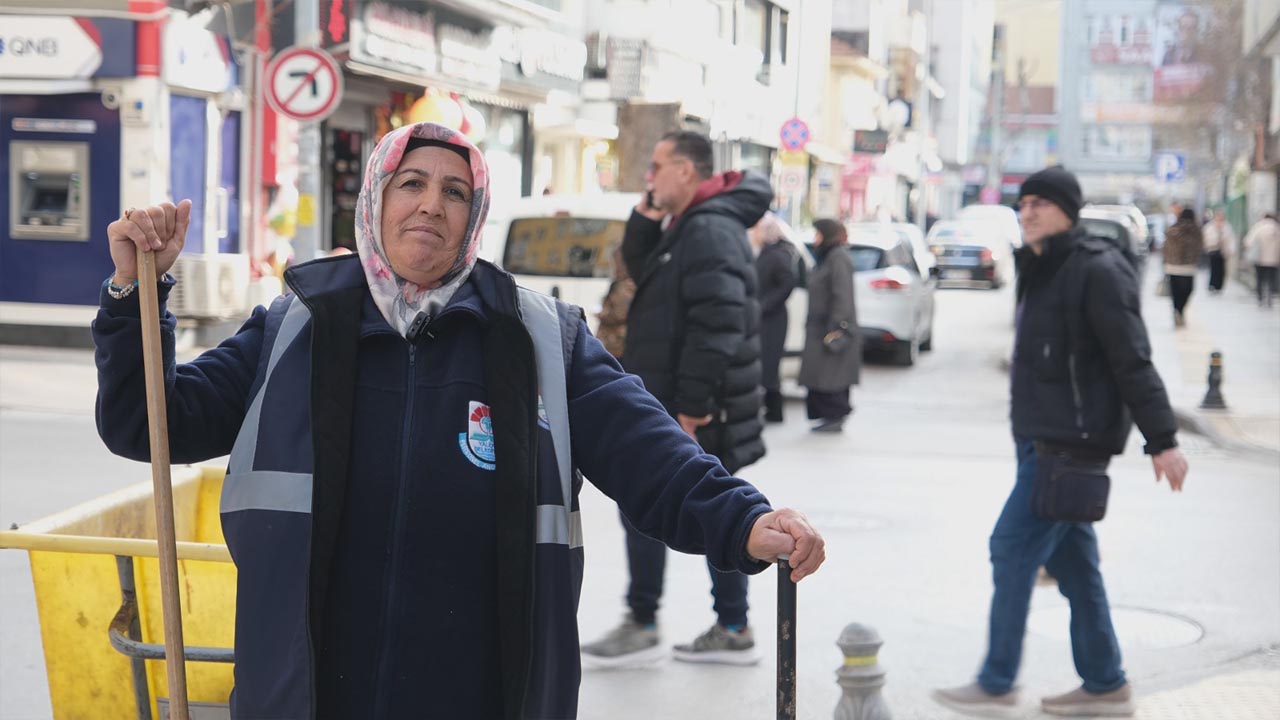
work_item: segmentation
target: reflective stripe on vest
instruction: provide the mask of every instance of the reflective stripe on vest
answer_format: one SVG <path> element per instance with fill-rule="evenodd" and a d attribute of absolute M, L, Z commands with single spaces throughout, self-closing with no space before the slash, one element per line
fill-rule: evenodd
<path fill-rule="evenodd" d="M 537 510 L 536 543 L 581 547 L 583 543 L 580 513 L 572 510 L 572 480 L 570 431 L 561 322 L 554 299 L 520 288 L 519 300 L 525 325 L 532 338 L 538 372 L 539 389 L 553 442 L 564 505 L 538 505 Z M 253 465 L 256 454 L 263 401 L 280 357 L 312 319 L 306 305 L 292 296 L 271 350 L 265 378 L 251 404 L 233 448 L 222 493 L 221 512 L 226 513 L 244 510 L 268 510 L 305 513 L 311 512 L 313 476 L 309 473 L 254 470 Z"/>
<path fill-rule="evenodd" d="M 271 350 L 265 378 L 251 404 L 233 447 L 221 497 L 220 512 L 226 513 L 244 510 L 270 510 L 286 512 L 311 513 L 313 478 L 311 473 L 254 470 L 253 465 L 256 454 L 263 401 L 268 384 L 284 351 L 293 343 L 309 321 L 311 316 L 306 306 L 296 296 L 292 296 Z"/>
<path fill-rule="evenodd" d="M 533 356 L 538 368 L 538 389 L 551 431 L 551 442 L 556 454 L 556 467 L 560 476 L 560 496 L 565 505 L 538 505 L 538 542 L 582 547 L 582 521 L 573 510 L 573 477 L 571 468 L 573 457 L 569 441 L 569 396 L 564 370 L 565 366 L 563 330 L 560 326 L 560 316 L 554 299 L 519 287 L 520 311 L 533 342 Z"/>

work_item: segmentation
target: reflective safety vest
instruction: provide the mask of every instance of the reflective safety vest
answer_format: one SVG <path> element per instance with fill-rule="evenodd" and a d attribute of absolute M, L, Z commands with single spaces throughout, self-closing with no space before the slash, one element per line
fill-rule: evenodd
<path fill-rule="evenodd" d="M 316 716 L 316 640 L 322 618 L 313 599 L 325 596 L 348 467 L 357 341 L 366 286 L 358 260 L 350 256 L 301 264 L 285 274 L 293 293 L 277 299 L 268 311 L 260 363 L 249 406 L 232 452 L 220 502 L 224 535 L 238 570 L 236 633 L 236 688 L 231 699 L 233 717 L 310 718 Z M 574 718 L 580 674 L 576 611 L 583 570 L 582 532 L 577 500 L 582 478 L 572 464 L 566 380 L 582 317 L 581 310 L 516 286 L 511 276 L 481 261 L 468 281 L 477 289 L 486 316 L 483 359 L 486 393 L 495 417 L 527 419 L 493 432 L 498 522 L 499 643 L 504 713 L 507 718 Z"/>

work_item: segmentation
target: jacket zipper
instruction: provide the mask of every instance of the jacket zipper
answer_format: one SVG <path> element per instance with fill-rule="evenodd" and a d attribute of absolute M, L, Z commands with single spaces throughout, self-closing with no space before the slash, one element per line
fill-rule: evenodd
<path fill-rule="evenodd" d="M 1089 434 L 1085 429 L 1083 417 L 1082 400 L 1078 380 L 1076 368 L 1076 354 L 1073 352 L 1068 355 L 1069 373 L 1070 377 L 1076 421 L 1077 427 L 1081 434 L 1081 439 L 1088 439 Z"/>
<path fill-rule="evenodd" d="M 381 648 L 376 680 L 377 690 L 374 699 L 373 718 L 386 718 L 390 693 L 391 649 L 388 631 L 396 604 L 398 570 L 403 553 L 399 551 L 400 538 L 404 519 L 405 505 L 403 501 L 409 477 L 409 467 L 416 385 L 416 367 L 417 333 L 410 333 L 414 336 L 409 345 L 405 413 L 402 436 L 402 455 L 399 480 L 395 499 L 395 516 L 390 548 L 391 564 L 386 590 L 386 597 L 378 637 Z M 424 325 L 429 325 L 429 317 Z"/>

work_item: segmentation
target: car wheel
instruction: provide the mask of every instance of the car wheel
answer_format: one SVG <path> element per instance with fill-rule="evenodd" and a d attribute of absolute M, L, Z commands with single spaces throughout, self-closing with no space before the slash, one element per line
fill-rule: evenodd
<path fill-rule="evenodd" d="M 894 349 L 895 363 L 901 366 L 909 367 L 914 365 L 919 357 L 920 343 L 914 339 L 897 341 Z"/>
<path fill-rule="evenodd" d="M 922 352 L 931 352 L 933 349 L 933 327 L 931 322 L 924 340 L 920 344 L 918 349 Z"/>

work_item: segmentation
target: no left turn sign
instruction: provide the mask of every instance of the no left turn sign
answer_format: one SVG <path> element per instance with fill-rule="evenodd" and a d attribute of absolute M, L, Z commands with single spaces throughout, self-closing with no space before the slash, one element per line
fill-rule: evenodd
<path fill-rule="evenodd" d="M 291 47 L 280 52 L 271 61 L 266 70 L 266 96 L 269 104 L 278 112 L 298 122 L 318 122 L 328 117 L 337 107 L 341 99 L 343 88 L 343 77 L 337 62 L 327 53 L 319 49 L 299 47 Z"/>

